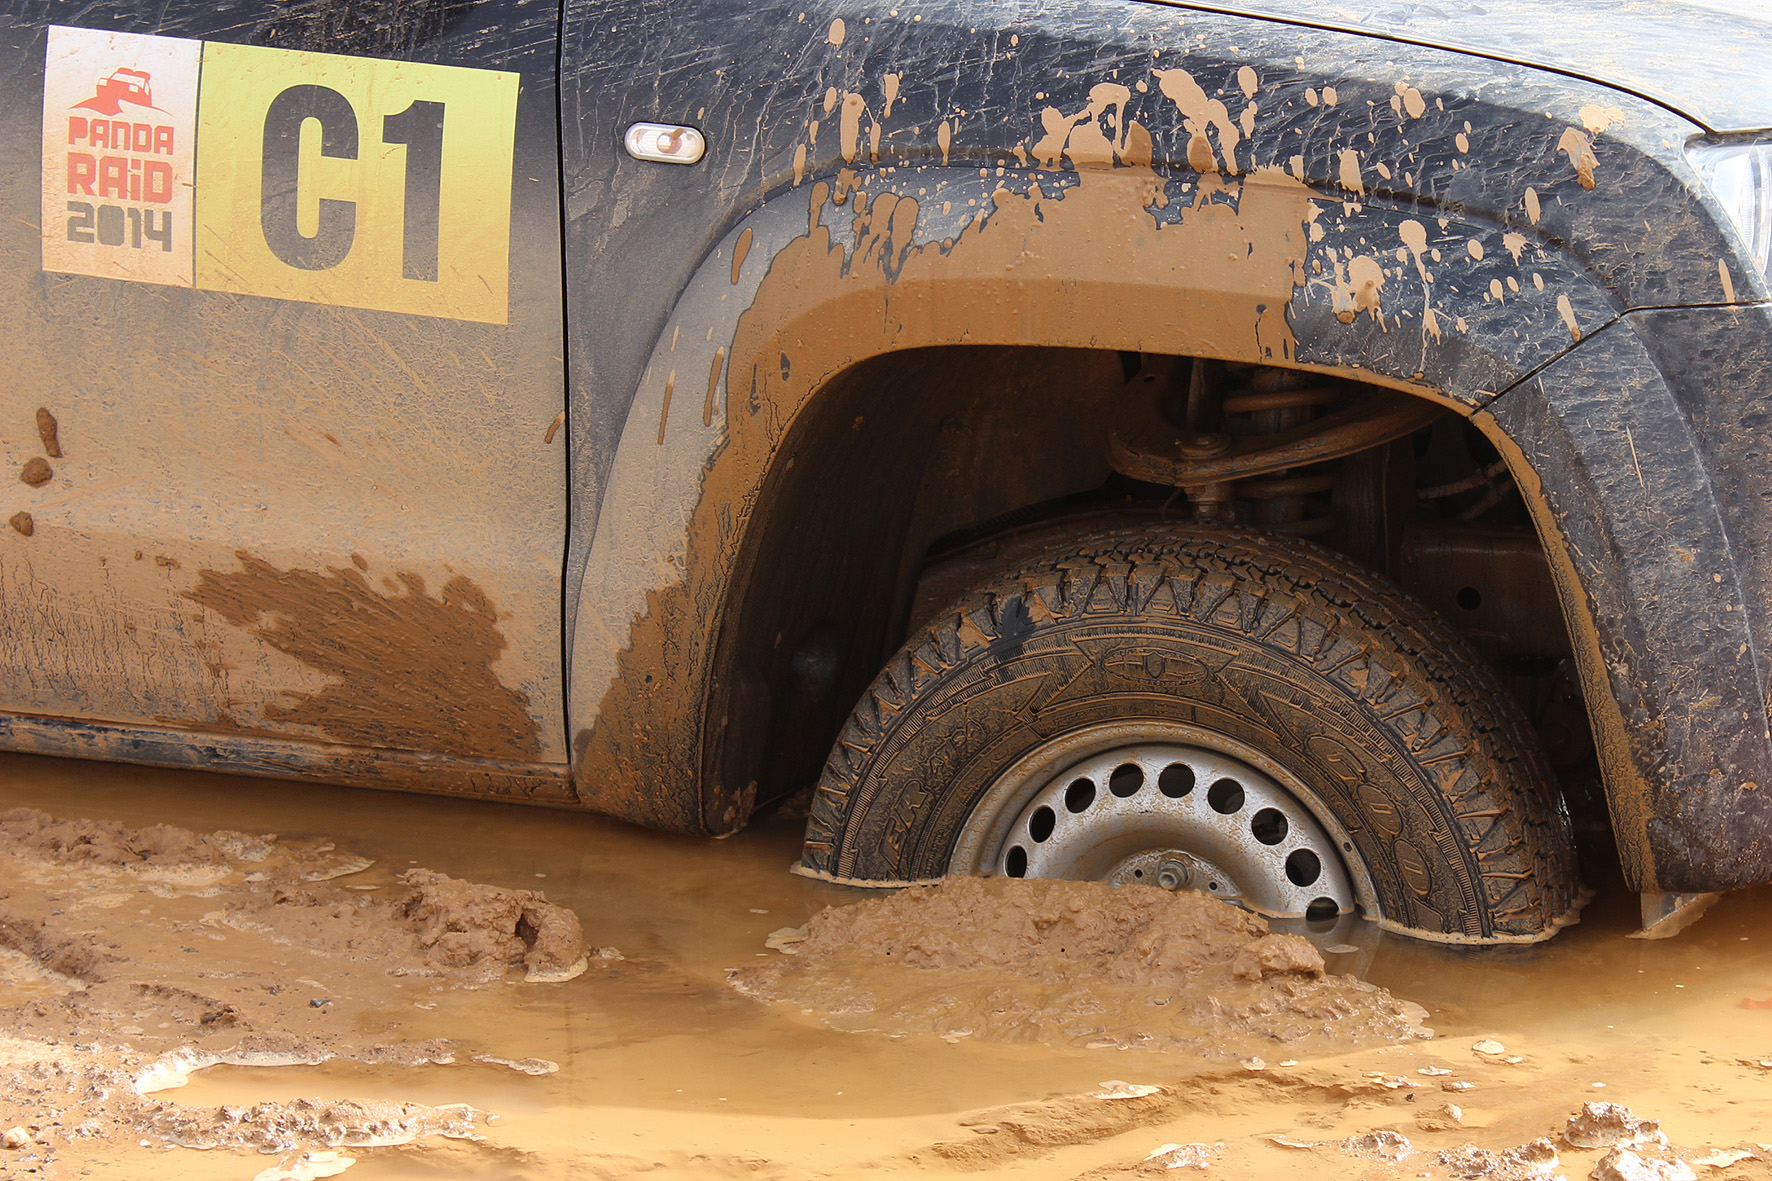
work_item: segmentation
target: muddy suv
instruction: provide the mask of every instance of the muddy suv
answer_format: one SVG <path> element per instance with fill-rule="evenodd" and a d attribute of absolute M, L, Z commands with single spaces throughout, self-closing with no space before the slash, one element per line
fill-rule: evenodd
<path fill-rule="evenodd" d="M 1434 940 L 1541 940 L 1569 918 L 1578 890 L 1568 807 L 1552 767 L 1595 769 L 1626 876 L 1654 918 L 1692 894 L 1770 881 L 1771 411 L 1772 94 L 1762 20 L 1700 4 L 1368 5 L 1364 25 L 1320 0 L 1210 6 L 1094 0 L 1043 8 L 954 0 L 796 5 L 692 0 L 662 8 L 582 0 L 47 3 L 0 18 L 0 307 L 0 443 L 18 476 L 0 512 L 0 739 L 8 748 L 583 807 L 672 831 L 728 833 L 768 801 L 813 787 L 801 872 L 868 886 L 959 872 L 1099 878 L 1202 890 L 1324 925 L 1355 914 Z"/>

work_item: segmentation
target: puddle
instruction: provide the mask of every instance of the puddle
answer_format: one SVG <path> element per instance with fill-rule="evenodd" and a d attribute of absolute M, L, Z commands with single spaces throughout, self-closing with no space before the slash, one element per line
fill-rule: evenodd
<path fill-rule="evenodd" d="M 791 875 L 800 822 L 778 815 L 726 841 L 663 836 L 588 816 L 459 801 L 0 754 L 0 811 L 22 806 L 122 823 L 279 835 L 280 843 L 370 859 L 374 865 L 308 884 L 331 900 L 393 898 L 406 871 L 424 868 L 460 881 L 538 892 L 579 916 L 587 945 L 621 952 L 563 983 L 526 983 L 520 963 L 488 978 L 392 976 L 373 957 L 309 960 L 260 932 L 204 921 L 222 906 L 210 883 L 160 883 L 159 893 L 111 874 L 5 883 L 0 892 L 39 891 L 68 922 L 126 924 L 119 950 L 169 963 L 164 995 L 131 1001 L 139 1015 L 111 1029 L 80 1028 L 80 1045 L 137 1044 L 147 1056 L 190 1043 L 220 1045 L 198 1002 L 221 991 L 249 1025 L 274 1008 L 302 1043 L 385 1048 L 375 1062 L 336 1058 L 310 1066 L 207 1066 L 180 1088 L 143 1098 L 191 1109 L 336 1100 L 479 1109 L 473 1141 L 432 1137 L 399 1147 L 346 1148 L 349 1178 L 754 1177 L 937 1176 L 966 1171 L 1037 1177 L 1129 1177 L 1158 1148 L 1206 1144 L 1213 1177 L 1452 1176 L 1435 1154 L 1473 1145 L 1498 1154 L 1552 1134 L 1589 1099 L 1617 1101 L 1654 1120 L 1680 1151 L 1757 1151 L 1725 1167 L 1697 1165 L 1700 1177 L 1772 1178 L 1754 1143 L 1771 1136 L 1772 1023 L 1772 889 L 1728 896 L 1685 935 L 1656 944 L 1630 940 L 1635 899 L 1607 881 L 1578 924 L 1543 946 L 1469 951 L 1363 936 L 1326 958 L 1330 973 L 1349 971 L 1426 1009 L 1433 1040 L 1226 1061 L 1142 1050 L 839 1032 L 818 1017 L 740 995 L 726 974 L 784 960 L 765 940 L 861 893 Z M 0 1177 L 255 1177 L 282 1158 L 224 1148 L 202 1154 L 46 1125 L 46 1144 L 0 1152 Z M 69 989 L 8 959 L 0 965 L 0 1007 L 22 1006 L 16 1039 L 55 1024 Z M 1382 1130 L 1406 1138 L 1410 1151 L 1396 1160 L 1346 1156 L 1341 1141 Z M 1585 1178 L 1605 1151 L 1559 1144 L 1561 1174 Z M 28 1125 L 38 1110 L 23 1095 L 0 1095 L 0 1124 Z M 475 1056 L 558 1063 L 555 1073 L 529 1074 Z M 243 970 L 280 990 L 245 997 Z M 1132 1085 L 1126 1098 L 1099 1098 L 1113 1080 Z M 453 1062 L 424 1064 L 444 1044 Z"/>

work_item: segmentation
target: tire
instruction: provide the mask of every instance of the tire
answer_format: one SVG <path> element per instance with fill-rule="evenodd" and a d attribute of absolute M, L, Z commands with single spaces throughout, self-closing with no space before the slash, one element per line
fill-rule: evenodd
<path fill-rule="evenodd" d="M 1545 762 L 1521 713 L 1479 658 L 1428 610 L 1315 545 L 1229 530 L 1113 528 L 1079 542 L 1073 536 L 963 599 L 913 634 L 863 695 L 830 754 L 809 813 L 801 872 L 856 885 L 900 885 L 965 872 L 1026 872 L 1049 817 L 1028 820 L 1043 798 L 1064 824 L 1076 823 L 1057 802 L 1067 779 L 1107 772 L 1130 749 L 1152 772 L 1164 761 L 1214 758 L 1277 791 L 1295 838 L 1339 856 L 1356 903 L 1385 927 L 1444 942 L 1531 942 L 1547 937 L 1569 920 L 1578 888 L 1569 822 Z M 1121 823 L 1114 877 L 1098 862 L 1051 876 L 1110 876 L 1110 881 L 1155 865 L 1125 842 L 1198 850 L 1196 837 L 1222 821 L 1200 803 L 1204 790 L 1179 800 L 1193 810 L 1181 829 L 1158 837 L 1129 835 L 1137 824 Z M 1246 808 L 1239 810 L 1243 844 L 1215 862 L 1245 876 L 1260 876 Z M 1178 806 L 1150 785 L 1117 810 Z"/>

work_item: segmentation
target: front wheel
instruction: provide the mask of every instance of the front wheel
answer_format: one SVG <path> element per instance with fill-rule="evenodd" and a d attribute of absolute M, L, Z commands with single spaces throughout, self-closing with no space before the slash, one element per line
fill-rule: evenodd
<path fill-rule="evenodd" d="M 830 755 L 812 804 L 802 865 L 811 875 L 863 885 L 907 884 L 958 872 L 1091 879 L 1206 890 L 1266 914 L 1322 920 L 1362 910 L 1388 927 L 1431 939 L 1486 943 L 1542 940 L 1569 918 L 1577 887 L 1567 815 L 1523 718 L 1479 659 L 1424 607 L 1317 546 L 1234 531 L 1153 533 L 1143 528 L 1106 532 L 1080 545 L 1073 540 L 960 601 L 912 637 L 864 694 Z"/>

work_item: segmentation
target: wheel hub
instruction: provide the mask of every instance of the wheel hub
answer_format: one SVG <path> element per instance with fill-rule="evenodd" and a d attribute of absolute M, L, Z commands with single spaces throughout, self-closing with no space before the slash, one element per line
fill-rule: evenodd
<path fill-rule="evenodd" d="M 1173 890 L 1197 889 L 1270 916 L 1325 919 L 1354 910 L 1357 894 L 1337 846 L 1309 809 L 1292 793 L 1268 775 L 1235 756 L 1187 744 L 1152 742 L 1123 745 L 1074 761 L 1037 787 L 1006 830 L 992 870 L 1005 876 L 1105 880 L 1116 886 L 1141 883 Z"/>

